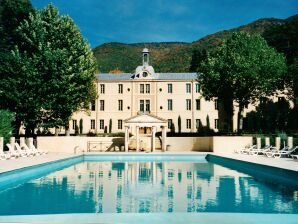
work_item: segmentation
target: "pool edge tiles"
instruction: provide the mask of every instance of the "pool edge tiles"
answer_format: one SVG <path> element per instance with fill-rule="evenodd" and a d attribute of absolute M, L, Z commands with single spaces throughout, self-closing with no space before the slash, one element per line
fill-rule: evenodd
<path fill-rule="evenodd" d="M 144 214 L 134 213 L 124 213 L 120 214 L 116 213 L 96 214 L 83 213 L 67 214 L 41 215 L 30 215 L 8 216 L 0 216 L 0 222 L 29 223 L 79 223 L 133 223 L 131 224 L 138 223 L 148 224 L 155 223 L 155 224 L 162 223 L 197 223 L 212 224 L 220 222 L 222 224 L 245 224 L 260 223 L 281 224 L 279 223 L 288 224 L 296 224 L 298 219 L 298 214 L 273 214 L 251 213 L 219 213 L 203 212 L 201 213 L 148 213 Z"/>
<path fill-rule="evenodd" d="M 74 156 L 70 157 L 42 163 L 29 166 L 9 171 L 0 173 L 0 190 L 14 186 L 18 184 L 24 183 L 32 179 L 35 179 L 46 175 L 57 170 L 62 169 L 80 162 L 83 162 L 83 157 L 84 156 L 80 155 L 78 156 Z"/>
<path fill-rule="evenodd" d="M 121 161 L 138 162 L 145 161 L 143 162 L 149 161 L 153 161 L 160 162 L 158 161 L 173 162 L 194 162 L 207 163 L 206 157 L 207 153 L 205 154 L 192 155 L 184 154 L 132 154 L 121 154 L 117 155 L 117 154 L 112 155 L 106 154 L 84 154 L 84 161 L 90 162 L 111 161 L 109 162 Z"/>
<path fill-rule="evenodd" d="M 241 172 L 245 173 L 254 177 L 258 177 L 261 179 L 265 178 L 273 182 L 285 184 L 292 186 L 298 187 L 298 172 L 294 170 L 291 170 L 273 166 L 266 164 L 255 163 L 251 161 L 240 160 L 236 158 L 232 158 L 221 155 L 212 155 L 208 154 L 206 157 L 206 161 L 216 164 Z"/>

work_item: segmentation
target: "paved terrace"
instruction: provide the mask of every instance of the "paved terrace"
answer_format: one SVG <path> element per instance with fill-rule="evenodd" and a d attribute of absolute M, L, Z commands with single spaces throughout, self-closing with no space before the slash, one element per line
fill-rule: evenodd
<path fill-rule="evenodd" d="M 261 155 L 249 155 L 245 154 L 229 153 L 224 153 L 226 154 L 221 153 L 217 153 L 213 155 L 228 158 L 241 161 L 263 165 L 279 168 L 298 172 L 298 161 L 297 159 L 295 160 L 291 158 L 271 158 Z"/>
<path fill-rule="evenodd" d="M 49 154 L 30 157 L 22 157 L 15 159 L 4 160 L 0 160 L 0 173 L 2 173 L 15 170 L 20 169 L 27 167 L 38 165 L 46 163 L 52 162 L 69 158 L 76 156 L 78 156 L 78 154 L 74 154 L 52 153 L 47 153 Z"/>
<path fill-rule="evenodd" d="M 45 163 L 52 162 L 69 158 L 81 155 L 79 154 L 51 153 L 50 153 L 40 156 L 30 157 L 23 157 L 16 159 L 4 160 L 0 160 L 0 173 L 6 172 Z M 298 172 L 298 160 L 294 160 L 291 158 L 269 158 L 264 156 L 258 155 L 259 156 L 241 154 L 231 153 L 218 153 L 213 155 L 215 155 L 236 160 L 263 165 L 270 166 L 283 169 L 290 170 Z M 96 152 L 84 153 L 87 155 L 118 155 L 116 156 L 126 155 L 135 156 L 140 155 L 144 156 L 149 155 L 201 155 L 214 154 L 209 152 L 157 152 L 152 153 L 144 152 L 128 152 Z"/>

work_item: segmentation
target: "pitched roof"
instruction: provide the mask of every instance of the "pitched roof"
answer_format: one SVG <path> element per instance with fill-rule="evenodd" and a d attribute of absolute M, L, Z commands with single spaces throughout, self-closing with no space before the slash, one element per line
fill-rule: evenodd
<path fill-rule="evenodd" d="M 196 80 L 198 75 L 197 73 L 156 73 L 150 77 L 146 78 L 146 79 L 150 80 Z M 135 74 L 127 73 L 116 74 L 104 73 L 100 73 L 102 74 L 97 74 L 96 77 L 98 80 L 109 81 L 118 81 L 116 80 L 122 81 L 129 80 L 133 80 L 133 75 Z M 137 79 L 136 79 L 134 80 L 139 80 Z"/>
<path fill-rule="evenodd" d="M 159 117 L 152 114 L 140 114 L 136 115 L 125 120 L 123 121 L 126 123 L 167 123 L 167 120 L 164 119 Z"/>

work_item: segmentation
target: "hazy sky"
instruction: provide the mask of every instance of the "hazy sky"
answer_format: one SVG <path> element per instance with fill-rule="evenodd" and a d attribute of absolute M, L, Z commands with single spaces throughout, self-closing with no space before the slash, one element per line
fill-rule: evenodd
<path fill-rule="evenodd" d="M 108 42 L 121 42 L 126 43 L 149 42 L 167 42 L 172 41 L 187 42 L 191 42 L 204 36 L 221 30 L 233 28 L 253 21 L 260 18 L 266 18 L 270 17 L 281 18 L 285 18 L 298 13 L 298 0 L 32 0 L 33 5 L 38 8 L 42 8 L 51 2 L 58 8 L 61 14 L 69 14 L 80 28 L 84 37 L 88 40 L 92 47 Z"/>

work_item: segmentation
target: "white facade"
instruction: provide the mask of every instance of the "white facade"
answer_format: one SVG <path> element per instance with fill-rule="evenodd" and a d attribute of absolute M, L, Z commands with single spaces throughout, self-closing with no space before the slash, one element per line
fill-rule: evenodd
<path fill-rule="evenodd" d="M 217 131 L 218 116 L 217 103 L 214 101 L 206 101 L 202 96 L 200 85 L 197 80 L 197 73 L 155 73 L 153 67 L 149 65 L 149 51 L 144 48 L 143 55 L 143 65 L 137 67 L 134 74 L 98 74 L 96 85 L 98 97 L 88 112 L 78 112 L 73 115 L 70 125 L 70 132 L 75 133 L 75 123 L 79 126 L 79 120 L 83 119 L 83 133 L 93 132 L 102 134 L 105 130 L 109 131 L 110 119 L 112 123 L 111 132 L 124 132 L 124 120 L 141 113 L 148 113 L 161 118 L 166 119 L 169 123 L 173 123 L 175 127 L 175 131 L 178 132 L 178 117 L 181 116 L 181 132 L 196 132 L 198 124 L 206 125 L 208 115 L 211 128 Z M 172 125 L 168 124 L 168 131 Z"/>

